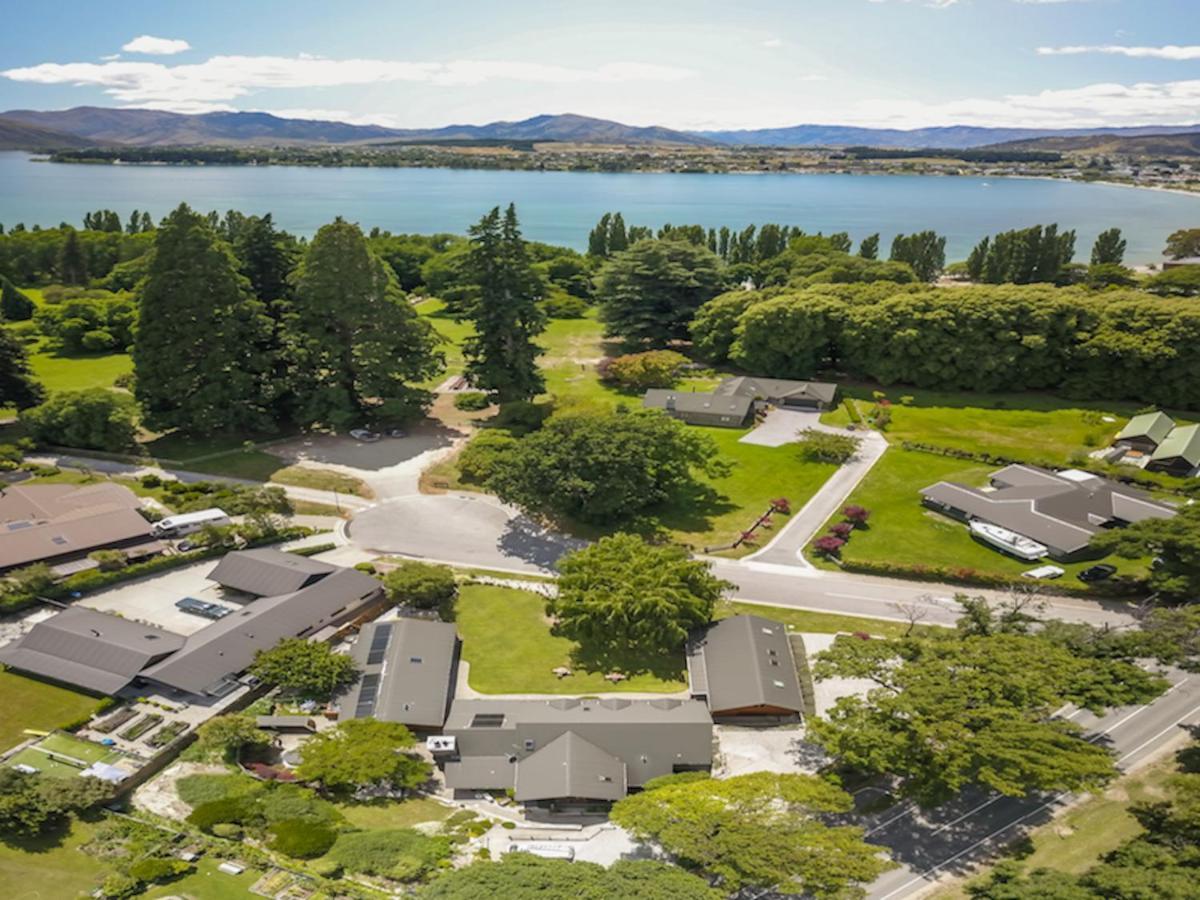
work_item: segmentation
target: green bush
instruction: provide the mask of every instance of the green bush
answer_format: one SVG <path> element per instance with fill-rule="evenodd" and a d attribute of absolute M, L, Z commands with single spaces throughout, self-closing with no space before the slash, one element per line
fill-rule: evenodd
<path fill-rule="evenodd" d="M 341 817 L 334 806 L 316 795 L 313 791 L 296 784 L 277 783 L 268 787 L 259 798 L 259 807 L 263 816 L 268 823 L 293 822 L 299 821 L 322 824 L 328 824 L 340 821 Z"/>
<path fill-rule="evenodd" d="M 643 786 L 643 791 L 649 791 L 665 787 L 705 780 L 711 777 L 710 773 L 706 771 L 686 771 L 650 778 Z"/>
<path fill-rule="evenodd" d="M 333 859 L 323 858 L 313 860 L 308 865 L 308 870 L 313 874 L 319 877 L 332 879 L 338 877 L 342 872 L 342 865 Z"/>
<path fill-rule="evenodd" d="M 465 392 L 457 395 L 454 400 L 454 404 L 455 408 L 463 411 L 479 411 L 485 409 L 492 404 L 489 397 L 486 393 L 480 392 Z"/>
<path fill-rule="evenodd" d="M 484 430 L 473 438 L 462 451 L 458 460 L 459 471 L 464 481 L 481 484 L 487 480 L 495 469 L 498 460 L 505 454 L 515 448 L 518 439 L 506 433 L 494 430 Z"/>
<path fill-rule="evenodd" d="M 322 856 L 332 847 L 336 839 L 336 834 L 331 828 L 305 820 L 297 819 L 280 821 L 270 826 L 269 831 L 272 837 L 270 843 L 271 848 L 288 856 L 300 859 L 311 859 Z"/>
<path fill-rule="evenodd" d="M 103 388 L 92 388 L 83 390 L 55 392 L 42 404 L 23 411 L 20 417 L 38 443 L 105 451 L 123 451 L 133 446 L 137 432 L 137 406 L 132 397 Z"/>
<path fill-rule="evenodd" d="M 257 816 L 249 797 L 229 797 L 224 799 L 211 801 L 197 806 L 187 818 L 189 823 L 204 831 L 210 831 L 215 825 L 228 823 L 244 825 L 256 820 Z"/>
<path fill-rule="evenodd" d="M 589 306 L 585 300 L 565 293 L 552 293 L 543 300 L 542 307 L 548 317 L 556 319 L 574 319 L 583 318 L 587 313 Z"/>
<path fill-rule="evenodd" d="M 414 880 L 434 868 L 442 860 L 451 856 L 451 843 L 448 838 L 441 836 L 431 837 L 412 829 L 388 830 L 340 834 L 329 853 L 330 858 L 341 864 L 346 871 L 358 874 L 377 875 L 403 880 Z"/>
<path fill-rule="evenodd" d="M 231 823 L 217 823 L 212 826 L 210 830 L 213 835 L 223 838 L 236 840 L 241 838 L 243 834 L 243 829 L 239 825 Z"/>
<path fill-rule="evenodd" d="M 376 573 L 376 569 L 375 565 L 369 562 L 361 562 L 356 564 L 355 564 L 353 568 L 358 571 L 373 575 Z"/>
<path fill-rule="evenodd" d="M 262 783 L 247 775 L 239 774 L 198 774 L 182 777 L 176 781 L 176 791 L 181 800 L 194 808 L 211 802 L 246 796 L 260 792 L 265 787 Z"/>
<path fill-rule="evenodd" d="M 383 578 L 384 586 L 390 601 L 399 604 L 407 604 L 423 609 L 435 609 L 452 601 L 457 593 L 457 585 L 453 571 L 448 566 L 412 561 L 402 563 Z"/>
<path fill-rule="evenodd" d="M 128 869 L 128 875 L 142 883 L 161 883 L 180 876 L 192 870 L 192 866 L 181 860 L 176 860 L 153 857 L 139 860 L 131 864 Z"/>
<path fill-rule="evenodd" d="M 530 401 L 513 401 L 502 405 L 498 414 L 492 421 L 493 425 L 499 428 L 505 429 L 516 435 L 539 429 L 553 411 L 553 405 L 549 403 L 537 403 Z"/>

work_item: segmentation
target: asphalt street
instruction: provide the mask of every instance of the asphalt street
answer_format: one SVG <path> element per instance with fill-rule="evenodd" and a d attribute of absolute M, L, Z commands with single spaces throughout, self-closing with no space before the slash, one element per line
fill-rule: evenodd
<path fill-rule="evenodd" d="M 935 810 L 922 811 L 911 803 L 890 809 L 866 822 L 868 840 L 886 847 L 900 866 L 881 877 L 868 889 L 869 900 L 902 900 L 920 895 L 942 876 L 967 874 L 1026 830 L 1047 822 L 1076 798 L 1067 792 L 1019 799 L 970 790 Z M 1066 715 L 1085 729 L 1091 740 L 1109 747 L 1117 758 L 1120 770 L 1127 771 L 1188 736 L 1190 729 L 1200 728 L 1200 676 L 1172 672 L 1172 688 L 1150 705 L 1114 710 L 1099 718 L 1086 711 L 1068 711 Z"/>

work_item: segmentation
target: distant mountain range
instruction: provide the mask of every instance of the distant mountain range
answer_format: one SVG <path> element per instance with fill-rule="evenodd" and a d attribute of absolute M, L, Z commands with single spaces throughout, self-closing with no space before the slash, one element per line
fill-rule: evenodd
<path fill-rule="evenodd" d="M 319 144 L 368 144 L 452 140 L 502 140 L 642 145 L 822 147 L 863 146 L 909 149 L 966 149 L 1051 138 L 1057 140 L 1101 135 L 1119 139 L 1200 132 L 1200 126 L 1179 126 L 1051 130 L 958 126 L 904 130 L 808 124 L 776 129 L 686 132 L 654 126 L 632 126 L 612 121 L 571 114 L 541 115 L 517 122 L 495 122 L 483 125 L 454 125 L 433 129 L 400 129 L 317 120 L 283 118 L 262 112 L 221 112 L 193 115 L 151 110 L 79 107 L 60 111 L 14 110 L 0 114 L 0 149 L 50 149 L 104 145 L 157 146 Z"/>
<path fill-rule="evenodd" d="M 1079 154 L 1153 156 L 1175 156 L 1179 157 L 1200 156 L 1200 130 L 1188 133 L 1143 135 L 1130 136 L 1105 134 L 1081 136 L 1057 136 L 1000 144 L 996 149 L 1054 151 Z"/>

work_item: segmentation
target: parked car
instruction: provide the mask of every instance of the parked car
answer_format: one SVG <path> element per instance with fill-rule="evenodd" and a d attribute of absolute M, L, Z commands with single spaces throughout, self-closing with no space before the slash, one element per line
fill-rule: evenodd
<path fill-rule="evenodd" d="M 1086 582 L 1096 582 L 1105 580 L 1113 576 L 1118 571 L 1115 566 L 1108 564 L 1097 564 L 1081 571 L 1077 576 L 1079 580 Z"/>
<path fill-rule="evenodd" d="M 377 433 L 365 428 L 354 429 L 349 432 L 350 436 L 355 439 L 362 442 L 374 442 L 380 440 L 380 435 Z"/>
<path fill-rule="evenodd" d="M 393 428 L 387 431 L 387 436 L 391 438 L 403 438 L 407 436 L 407 432 L 401 428 Z"/>
<path fill-rule="evenodd" d="M 175 603 L 176 607 L 182 611 L 214 620 L 220 619 L 232 612 L 231 608 L 218 604 L 200 600 L 192 597 L 185 597 Z"/>
<path fill-rule="evenodd" d="M 181 552 L 185 553 L 197 549 L 200 545 L 193 541 L 184 539 L 177 544 L 177 549 Z"/>
<path fill-rule="evenodd" d="M 1044 565 L 1026 571 L 1022 573 L 1023 577 L 1034 579 L 1054 579 L 1062 576 L 1066 572 L 1063 568 L 1053 565 Z"/>

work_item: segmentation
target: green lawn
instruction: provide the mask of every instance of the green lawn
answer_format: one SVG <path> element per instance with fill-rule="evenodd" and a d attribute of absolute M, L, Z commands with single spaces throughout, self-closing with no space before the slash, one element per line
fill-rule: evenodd
<path fill-rule="evenodd" d="M 276 483 L 327 491 L 333 491 L 368 498 L 372 497 L 373 493 L 366 483 L 359 479 L 339 471 L 295 465 L 275 471 L 271 476 L 270 480 Z"/>
<path fill-rule="evenodd" d="M 976 464 L 946 457 L 891 447 L 850 497 L 848 503 L 865 506 L 871 513 L 868 530 L 856 531 L 842 551 L 842 558 L 847 561 L 884 561 L 904 565 L 919 565 L 975 569 L 980 572 L 1016 576 L 1036 565 L 1009 557 L 972 539 L 966 525 L 924 508 L 918 491 L 942 479 L 982 486 L 996 467 Z M 1146 562 L 1124 560 L 1114 557 L 1108 560 L 1124 574 L 1144 574 Z M 1073 577 L 1095 561 L 1060 564 L 1067 572 L 1059 581 L 1077 586 L 1083 584 Z M 832 565 L 818 560 L 810 550 L 808 557 L 825 566 Z M 829 524 L 841 518 L 836 515 Z"/>
<path fill-rule="evenodd" d="M 257 869 L 248 869 L 240 875 L 228 875 L 217 870 L 221 860 L 205 856 L 196 865 L 196 871 L 182 879 L 151 888 L 138 896 L 142 898 L 186 898 L 190 900 L 243 900 L 257 896 L 250 892 L 250 888 L 264 873 Z"/>
<path fill-rule="evenodd" d="M 24 729 L 49 731 L 77 721 L 96 710 L 102 701 L 98 698 L 55 685 L 22 676 L 10 671 L 0 671 L 0 750 L 16 745 L 29 736 L 22 733 Z"/>
<path fill-rule="evenodd" d="M 39 351 L 31 354 L 30 363 L 35 377 L 50 391 L 77 390 L 96 387 L 112 387 L 118 376 L 132 372 L 133 366 L 131 357 L 125 353 L 73 356 L 58 355 L 52 352 Z"/>
<path fill-rule="evenodd" d="M 92 823 L 75 820 L 66 836 L 52 835 L 26 841 L 6 840 L 0 843 L 0 882 L 10 885 L 4 892 L 9 900 L 66 900 L 91 891 L 101 883 L 110 870 L 107 862 L 81 851 L 80 847 L 91 839 L 95 829 Z"/>
<path fill-rule="evenodd" d="M 1043 868 L 1078 874 L 1099 862 L 1100 857 L 1141 833 L 1142 829 L 1129 810 L 1134 803 L 1157 801 L 1165 796 L 1165 782 L 1180 770 L 1175 757 L 1169 757 L 1116 781 L 1100 794 L 1091 795 L 1054 820 L 1031 831 L 1027 840 L 1017 841 L 1014 848 L 1025 872 Z M 931 900 L 965 900 L 968 896 L 960 882 L 945 887 L 931 896 Z"/>
<path fill-rule="evenodd" d="M 431 799 L 419 797 L 398 801 L 383 800 L 367 803 L 355 803 L 337 804 L 337 808 L 347 821 L 357 828 L 366 830 L 404 828 L 409 828 L 422 823 L 443 821 L 453 813 L 454 809 Z"/>
<path fill-rule="evenodd" d="M 721 619 L 736 615 L 755 615 L 781 622 L 800 632 L 830 634 L 863 632 L 874 636 L 892 638 L 901 637 L 910 629 L 906 622 L 851 616 L 794 608 L 725 601 L 717 609 L 715 619 Z M 922 628 L 930 628 L 938 626 L 918 626 L 918 631 Z"/>
<path fill-rule="evenodd" d="M 645 667 L 650 670 L 613 685 L 603 678 L 604 671 L 584 671 L 573 658 L 574 642 L 551 635 L 544 609 L 545 600 L 535 593 L 489 585 L 466 585 L 461 590 L 456 605 L 456 623 L 463 641 L 462 658 L 469 666 L 470 687 L 483 693 L 524 693 L 577 694 L 593 692 L 630 691 L 676 692 L 686 688 L 683 653 L 676 658 L 633 659 L 627 668 Z M 576 671 L 572 676 L 560 679 L 553 674 L 553 669 L 565 665 Z"/>

